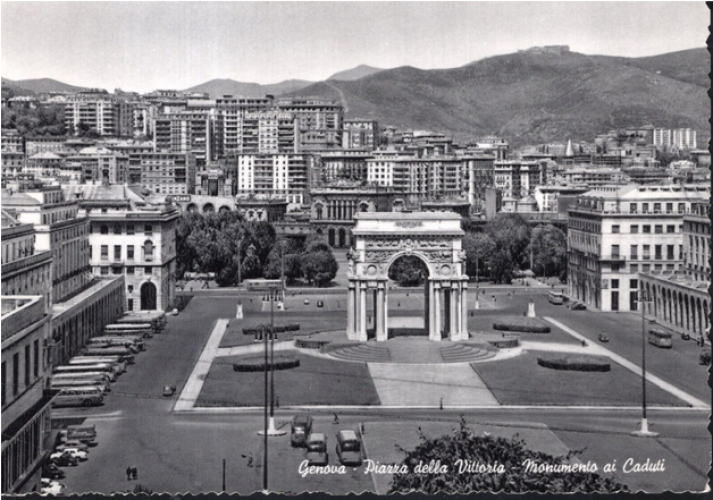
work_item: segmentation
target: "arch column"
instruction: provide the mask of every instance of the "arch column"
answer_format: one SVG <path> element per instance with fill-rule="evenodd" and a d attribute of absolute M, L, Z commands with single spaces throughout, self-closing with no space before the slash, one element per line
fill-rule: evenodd
<path fill-rule="evenodd" d="M 460 340 L 467 340 L 469 337 L 467 323 L 467 282 L 461 282 L 461 288 L 460 292 L 461 296 L 460 303 L 461 307 L 460 316 L 461 314 L 460 331 Z"/>
<path fill-rule="evenodd" d="M 367 287 L 365 283 L 359 283 L 359 322 L 357 340 L 360 341 L 367 341 L 367 294 Z"/>
<path fill-rule="evenodd" d="M 350 280 L 348 287 L 347 315 L 347 335 L 350 340 L 353 339 L 356 331 L 356 326 L 355 322 L 356 316 L 356 286 L 354 282 Z"/>
<path fill-rule="evenodd" d="M 461 340 L 461 298 L 460 283 L 456 283 L 454 282 L 450 291 L 451 299 L 450 308 L 451 326 L 449 334 L 450 341 L 457 341 Z"/>
<path fill-rule="evenodd" d="M 433 315 L 433 329 L 429 334 L 430 340 L 439 341 L 441 340 L 441 334 L 442 322 L 441 313 L 442 293 L 441 282 L 434 282 L 433 287 L 433 296 L 434 300 Z"/>
<path fill-rule="evenodd" d="M 384 292 L 385 283 L 380 281 L 377 285 L 375 307 L 375 319 L 376 341 L 383 341 L 387 340 L 385 324 L 385 290 Z"/>

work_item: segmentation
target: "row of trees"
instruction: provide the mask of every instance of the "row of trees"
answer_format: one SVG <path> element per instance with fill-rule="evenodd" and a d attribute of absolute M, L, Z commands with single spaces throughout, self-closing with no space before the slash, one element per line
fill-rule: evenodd
<path fill-rule="evenodd" d="M 318 235 L 313 235 L 304 240 L 294 238 L 278 239 L 273 226 L 265 222 L 251 222 L 243 220 L 242 216 L 234 211 L 205 214 L 186 212 L 178 222 L 176 242 L 177 262 L 177 277 L 182 280 L 186 272 L 215 273 L 217 283 L 221 286 L 236 286 L 240 280 L 259 278 L 278 279 L 282 274 L 282 261 L 284 255 L 284 272 L 287 283 L 291 284 L 300 279 L 319 286 L 327 286 L 336 275 L 338 265 L 328 244 Z"/>
<path fill-rule="evenodd" d="M 551 224 L 541 225 L 531 230 L 528 224 L 520 217 L 514 214 L 509 214 L 490 221 L 479 231 L 469 227 L 462 243 L 467 256 L 467 266 L 466 271 L 469 276 L 478 277 L 486 276 L 498 283 L 510 283 L 516 270 L 532 269 L 537 274 L 548 276 L 557 276 L 564 279 L 566 275 L 567 242 L 565 233 Z"/>
<path fill-rule="evenodd" d="M 64 106 L 60 104 L 55 105 L 39 106 L 33 109 L 17 108 L 18 109 L 3 108 L 2 115 L 2 129 L 16 129 L 20 135 L 39 136 L 61 136 L 66 134 L 64 115 Z"/>

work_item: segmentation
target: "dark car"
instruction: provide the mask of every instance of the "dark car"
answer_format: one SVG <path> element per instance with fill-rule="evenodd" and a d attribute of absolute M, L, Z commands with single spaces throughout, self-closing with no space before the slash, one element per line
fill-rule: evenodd
<path fill-rule="evenodd" d="M 311 416 L 307 415 L 296 415 L 293 420 L 291 427 L 291 443 L 292 447 L 304 447 L 311 432 L 313 422 Z"/>
<path fill-rule="evenodd" d="M 570 305 L 570 309 L 573 310 L 587 310 L 587 309 L 586 305 L 580 302 L 575 301 Z"/>
<path fill-rule="evenodd" d="M 712 358 L 712 354 L 710 349 L 704 349 L 700 352 L 699 357 L 699 364 L 708 366 L 707 365 L 711 364 Z"/>
<path fill-rule="evenodd" d="M 163 396 L 166 397 L 170 397 L 174 395 L 176 391 L 176 386 L 174 385 L 165 385 L 163 389 Z"/>
<path fill-rule="evenodd" d="M 43 465 L 42 470 L 41 476 L 46 477 L 52 479 L 62 479 L 66 476 L 65 472 L 56 465 L 52 463 L 48 462 Z"/>
<path fill-rule="evenodd" d="M 606 335 L 602 333 L 600 335 L 599 333 L 598 339 L 600 342 L 605 343 L 609 342 L 609 337 Z"/>
<path fill-rule="evenodd" d="M 318 300 L 317 305 L 317 307 L 321 307 L 320 308 L 324 306 L 324 304 L 322 300 Z"/>
<path fill-rule="evenodd" d="M 51 463 L 59 467 L 76 466 L 78 465 L 78 459 L 72 456 L 67 454 L 62 455 L 51 459 Z"/>

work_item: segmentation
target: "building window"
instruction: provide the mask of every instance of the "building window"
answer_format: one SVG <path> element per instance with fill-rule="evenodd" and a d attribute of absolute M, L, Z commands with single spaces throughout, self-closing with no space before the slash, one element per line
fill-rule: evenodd
<path fill-rule="evenodd" d="M 655 225 L 654 230 L 655 228 L 655 234 L 663 234 L 663 226 L 661 225 Z"/>
<path fill-rule="evenodd" d="M 667 259 L 672 260 L 675 258 L 674 255 L 674 245 L 667 245 Z"/>
<path fill-rule="evenodd" d="M 19 353 L 15 353 L 13 356 L 13 368 L 12 387 L 12 391 L 13 397 L 17 395 L 19 391 Z"/>
<path fill-rule="evenodd" d="M 100 234 L 104 235 L 109 234 L 109 230 L 107 225 L 101 225 L 100 228 Z"/>
<path fill-rule="evenodd" d="M 650 272 L 651 268 L 650 264 L 643 264 L 642 267 L 642 272 Z"/>
<path fill-rule="evenodd" d="M 31 367 L 31 349 L 30 345 L 26 345 L 24 355 L 25 353 L 24 360 L 24 383 L 26 390 L 30 386 L 30 382 L 31 378 L 30 379 Z"/>
<path fill-rule="evenodd" d="M 611 288 L 614 289 L 618 289 L 619 287 L 619 279 L 612 279 L 611 282 Z"/>
<path fill-rule="evenodd" d="M 620 254 L 620 249 L 619 245 L 612 245 L 611 253 L 613 258 L 618 258 Z"/>
<path fill-rule="evenodd" d="M 146 266 L 144 269 L 144 274 L 147 275 L 151 275 L 152 273 L 152 267 L 150 266 Z"/>
<path fill-rule="evenodd" d="M 108 245 L 101 245 L 101 259 L 104 260 L 108 260 Z"/>
<path fill-rule="evenodd" d="M 630 258 L 633 259 L 637 259 L 638 257 L 638 245 L 631 245 L 630 248 Z"/>
<path fill-rule="evenodd" d="M 128 245 L 127 248 L 127 259 L 130 260 L 134 260 L 134 245 Z"/>
<path fill-rule="evenodd" d="M 121 227 L 119 224 L 115 224 L 113 227 L 113 234 L 118 234 L 118 235 L 122 234 Z"/>
<path fill-rule="evenodd" d="M 126 268 L 126 274 L 129 275 L 133 275 L 135 271 L 135 268 L 132 266 L 130 266 Z"/>
<path fill-rule="evenodd" d="M 635 290 L 638 289 L 638 279 L 630 279 L 630 288 L 631 290 Z"/>
<path fill-rule="evenodd" d="M 650 245 L 643 245 L 643 257 L 646 261 L 647 260 L 650 258 Z"/>
<path fill-rule="evenodd" d="M 612 233 L 614 234 L 616 234 L 620 233 L 620 225 L 613 225 L 612 228 Z"/>
<path fill-rule="evenodd" d="M 685 203 L 678 203 L 678 212 L 681 213 L 685 212 Z"/>
<path fill-rule="evenodd" d="M 134 307 L 134 299 L 128 299 L 128 304 L 127 308 L 129 311 L 133 311 Z"/>
<path fill-rule="evenodd" d="M 651 232 L 651 226 L 649 225 L 643 225 L 643 233 L 646 234 L 650 234 Z"/>
<path fill-rule="evenodd" d="M 673 203 L 666 203 L 666 211 L 667 213 L 671 213 L 673 210 Z"/>
<path fill-rule="evenodd" d="M 630 265 L 631 273 L 637 273 L 638 271 L 639 265 L 637 264 L 632 264 Z"/>
<path fill-rule="evenodd" d="M 649 210 L 649 203 L 642 203 L 642 212 L 647 213 Z"/>
<path fill-rule="evenodd" d="M 116 261 L 120 261 L 121 259 L 121 246 L 119 245 L 114 245 L 114 260 Z"/>
<path fill-rule="evenodd" d="M 112 274 L 117 275 L 118 275 L 122 274 L 122 270 L 121 267 L 113 267 L 112 270 Z"/>
<path fill-rule="evenodd" d="M 639 232 L 639 226 L 637 225 L 631 225 L 630 229 L 632 230 L 630 232 L 633 234 L 638 234 Z"/>
<path fill-rule="evenodd" d="M 90 261 L 93 257 L 93 249 L 92 245 L 90 245 L 88 247 L 89 251 L 89 255 Z"/>
<path fill-rule="evenodd" d="M 33 365 L 34 371 L 33 370 L 34 376 L 36 379 L 39 375 L 39 340 L 35 340 L 34 343 L 34 357 L 33 361 L 34 361 Z"/>
<path fill-rule="evenodd" d="M 134 224 L 127 224 L 126 229 L 126 234 L 129 235 L 134 235 L 135 233 Z"/>
<path fill-rule="evenodd" d="M 657 260 L 661 260 L 662 258 L 662 245 L 655 245 L 655 259 Z"/>
<path fill-rule="evenodd" d="M 661 203 L 654 203 L 654 212 L 656 213 L 660 213 L 661 211 Z"/>
<path fill-rule="evenodd" d="M 153 233 L 153 229 L 152 225 L 148 224 L 145 224 L 144 227 L 144 234 L 147 235 L 152 235 Z"/>
<path fill-rule="evenodd" d="M 620 270 L 620 264 L 618 263 L 612 263 L 612 264 L 611 268 L 612 272 L 619 272 Z"/>
<path fill-rule="evenodd" d="M 675 233 L 675 226 L 673 225 L 667 225 L 666 228 L 666 232 L 669 233 Z"/>
<path fill-rule="evenodd" d="M 109 273 L 109 268 L 105 266 L 103 267 L 101 267 L 101 272 L 100 270 L 101 275 L 108 275 Z"/>

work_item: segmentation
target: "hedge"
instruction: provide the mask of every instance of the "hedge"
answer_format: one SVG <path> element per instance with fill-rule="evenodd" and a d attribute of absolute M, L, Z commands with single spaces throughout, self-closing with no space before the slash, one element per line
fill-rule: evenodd
<path fill-rule="evenodd" d="M 262 331 L 269 332 L 270 328 L 269 324 L 265 325 L 259 325 L 254 328 L 243 328 L 241 332 L 245 335 L 260 335 Z M 272 327 L 275 333 L 281 333 L 295 331 L 300 331 L 300 324 L 288 324 L 286 325 L 280 325 Z"/>
<path fill-rule="evenodd" d="M 235 372 L 257 372 L 265 370 L 265 359 L 262 357 L 253 357 L 249 358 L 246 358 L 237 362 L 233 363 L 233 368 Z M 283 370 L 295 368 L 300 366 L 300 360 L 298 357 L 290 355 L 276 355 L 274 358 L 274 370 Z M 268 359 L 267 367 L 271 370 L 272 366 Z"/>
<path fill-rule="evenodd" d="M 320 347 L 320 353 L 327 353 L 339 349 L 347 347 L 352 347 L 362 345 L 362 342 L 346 342 L 336 343 L 332 342 L 327 344 Z"/>
<path fill-rule="evenodd" d="M 319 349 L 324 346 L 332 342 L 328 340 L 322 340 L 306 338 L 295 338 L 295 347 L 299 348 L 314 349 Z"/>
<path fill-rule="evenodd" d="M 520 345 L 520 338 L 509 338 L 511 339 L 493 340 L 487 341 L 493 346 L 499 348 L 514 348 Z"/>
<path fill-rule="evenodd" d="M 501 331 L 511 331 L 529 333 L 550 333 L 551 331 L 549 326 L 540 324 L 539 322 L 524 318 L 520 319 L 514 319 L 501 322 L 497 322 L 493 324 L 493 329 Z"/>
<path fill-rule="evenodd" d="M 605 358 L 596 356 L 578 355 L 568 355 L 570 356 L 552 357 L 538 357 L 537 360 L 538 365 L 548 368 L 558 370 L 580 371 L 587 372 L 607 372 L 611 370 L 610 362 Z"/>

